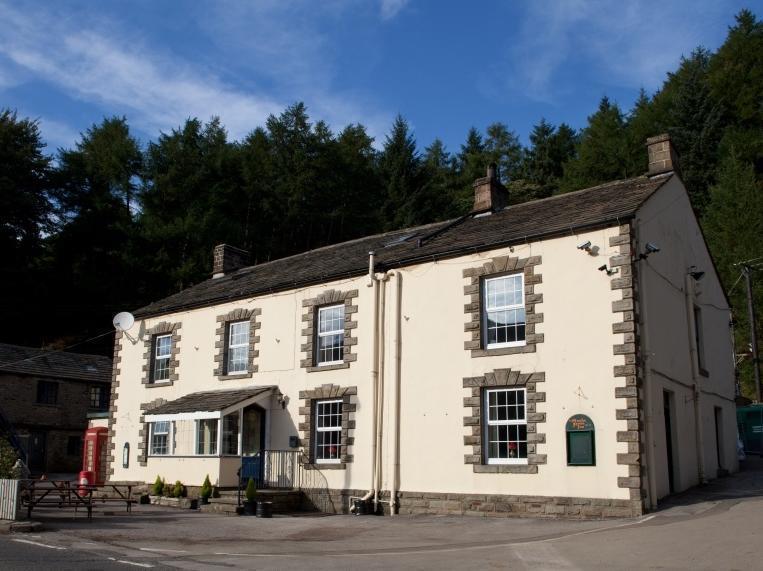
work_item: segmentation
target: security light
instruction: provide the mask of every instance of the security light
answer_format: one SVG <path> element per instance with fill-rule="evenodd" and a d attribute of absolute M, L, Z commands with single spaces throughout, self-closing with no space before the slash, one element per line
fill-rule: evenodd
<path fill-rule="evenodd" d="M 645 246 L 645 251 L 639 255 L 639 259 L 646 259 L 650 255 L 654 253 L 660 252 L 660 247 L 648 241 Z"/>
<path fill-rule="evenodd" d="M 577 249 L 582 250 L 589 251 L 591 248 L 592 244 L 590 240 L 582 243 L 577 246 Z"/>
<path fill-rule="evenodd" d="M 688 275 L 690 275 L 695 281 L 699 281 L 704 277 L 705 273 L 706 272 L 697 270 L 696 266 L 691 266 L 688 270 Z"/>

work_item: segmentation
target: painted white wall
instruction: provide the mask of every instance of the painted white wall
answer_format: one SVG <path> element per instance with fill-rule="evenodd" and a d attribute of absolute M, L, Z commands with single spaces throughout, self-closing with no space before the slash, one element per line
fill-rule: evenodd
<path fill-rule="evenodd" d="M 624 406 L 613 390 L 625 382 L 613 376 L 613 366 L 624 364 L 624 356 L 613 355 L 613 345 L 623 343 L 623 334 L 612 334 L 612 324 L 622 320 L 622 314 L 612 312 L 612 302 L 620 299 L 621 292 L 610 288 L 611 279 L 597 268 L 619 252 L 608 241 L 620 231 L 616 227 L 402 268 L 402 328 L 400 488 L 404 491 L 591 497 L 629 499 L 629 490 L 617 487 L 617 478 L 628 476 L 628 467 L 616 464 L 617 454 L 627 452 L 627 444 L 617 442 L 616 433 L 627 429 L 626 421 L 616 420 L 615 410 Z M 152 388 L 141 384 L 144 348 L 142 334 L 133 342 L 123 337 L 115 431 L 116 450 L 129 441 L 133 457 L 127 470 L 116 462 L 114 480 L 154 481 L 156 474 L 191 485 L 200 484 L 207 472 L 215 484 L 228 485 L 235 483 L 235 460 L 202 458 L 149 458 L 148 467 L 140 467 L 136 459 L 141 404 L 160 397 L 171 400 L 196 391 L 276 384 L 289 401 L 284 411 L 273 397 L 268 404 L 268 448 L 287 449 L 289 436 L 298 435 L 300 392 L 328 384 L 357 387 L 353 457 L 346 470 L 324 470 L 310 475 L 329 489 L 368 489 L 371 483 L 372 396 L 371 391 L 372 292 L 366 276 L 144 320 L 138 324 L 141 332 L 161 321 L 181 322 L 179 379 L 173 386 Z M 708 377 L 701 380 L 705 470 L 708 476 L 715 476 L 714 406 L 723 408 L 724 466 L 736 470 L 734 447 L 733 375 L 727 311 L 724 298 L 679 181 L 671 181 L 638 212 L 639 237 L 660 244 L 663 251 L 650 257 L 644 270 L 651 395 L 649 412 L 655 427 L 662 421 L 662 388 L 673 390 L 678 450 L 675 479 L 680 490 L 696 482 L 696 451 L 689 360 L 689 341 L 683 293 L 666 283 L 682 284 L 684 269 L 693 264 L 707 273 L 696 296 L 703 306 Z M 537 425 L 547 441 L 536 450 L 548 458 L 537 474 L 475 474 L 463 457 L 472 450 L 464 445 L 463 417 L 471 414 L 462 401 L 471 393 L 462 387 L 462 378 L 480 375 L 504 367 L 524 373 L 544 372 L 547 379 L 536 388 L 546 394 L 546 401 L 537 405 L 537 411 L 546 413 L 546 422 Z M 545 316 L 535 329 L 546 337 L 534 353 L 474 358 L 462 347 L 470 335 L 463 330 L 466 320 L 463 269 L 478 266 L 495 256 L 541 256 L 542 283 L 534 287 L 544 298 L 535 308 Z M 298 366 L 301 359 L 303 301 L 328 289 L 357 290 L 357 360 L 347 369 L 309 373 Z M 216 317 L 238 307 L 260 309 L 258 372 L 250 379 L 219 381 L 214 375 Z M 382 449 L 382 489 L 392 486 L 394 332 L 395 277 L 386 283 L 385 342 L 385 388 Z M 566 464 L 565 423 L 571 415 L 587 414 L 596 425 L 596 467 L 571 467 Z M 659 495 L 667 486 L 666 462 L 655 463 Z M 664 450 L 664 430 L 653 430 L 651 446 L 657 456 Z M 586 239 L 601 249 L 595 258 L 575 248 Z"/>
<path fill-rule="evenodd" d="M 622 335 L 613 335 L 610 326 L 622 317 L 611 312 L 611 302 L 619 298 L 619 292 L 610 289 L 610 279 L 596 268 L 617 252 L 608 246 L 608 238 L 618 233 L 617 227 L 573 236 L 470 255 L 456 259 L 403 268 L 401 435 L 401 489 L 411 491 L 437 491 L 626 498 L 628 491 L 617 487 L 617 476 L 627 476 L 627 467 L 615 464 L 616 453 L 628 451 L 625 444 L 616 442 L 616 431 L 626 429 L 626 423 L 615 419 L 614 410 L 623 405 L 614 398 L 613 366 L 623 364 L 623 357 L 612 355 L 612 344 L 622 343 Z M 140 405 L 159 397 L 171 400 L 192 392 L 257 385 L 276 385 L 290 400 L 286 410 L 270 403 L 269 448 L 286 449 L 289 436 L 298 434 L 299 391 L 329 383 L 358 387 L 355 440 L 350 452 L 355 458 L 345 471 L 325 470 L 321 477 L 329 488 L 367 489 L 371 481 L 370 441 L 372 400 L 370 378 L 372 291 L 364 277 L 154 318 L 140 324 L 142 332 L 161 321 L 181 322 L 179 380 L 171 388 L 142 386 L 143 339 L 123 340 L 115 440 L 119 450 L 125 440 L 137 451 Z M 463 444 L 466 389 L 462 388 L 462 378 L 484 374 L 500 367 L 527 373 L 545 371 L 547 380 L 537 388 L 546 393 L 546 402 L 536 405 L 548 418 L 538 429 L 546 434 L 546 444 L 538 444 L 538 453 L 547 454 L 548 464 L 540 466 L 539 474 L 474 474 L 471 465 L 464 464 L 464 454 L 471 451 Z M 536 353 L 476 358 L 462 347 L 469 334 L 464 332 L 465 314 L 462 270 L 503 254 L 517 257 L 542 256 L 542 264 L 535 269 L 544 279 L 535 289 L 545 297 L 535 308 L 545 316 L 536 330 L 545 336 Z M 299 367 L 303 307 L 301 301 L 329 289 L 358 289 L 357 359 L 349 369 L 308 373 Z M 261 308 L 259 372 L 251 379 L 219 381 L 213 376 L 216 317 L 238 307 Z M 184 484 L 200 483 L 206 473 L 216 473 L 221 485 L 230 485 L 228 474 L 217 471 L 213 459 L 150 458 L 145 468 L 132 461 L 128 470 L 116 464 L 113 479 L 152 481 L 158 475 L 183 474 Z M 392 464 L 392 386 L 395 283 L 387 282 L 383 456 L 383 488 L 391 486 Z M 571 415 L 580 413 L 590 415 L 596 426 L 597 467 L 567 467 L 564 424 Z M 602 249 L 596 258 L 577 250 L 576 246 L 587 239 Z"/>
<path fill-rule="evenodd" d="M 715 426 L 715 406 L 722 410 L 722 467 L 733 472 L 738 469 L 735 447 L 736 431 L 734 393 L 733 343 L 731 337 L 728 305 L 685 190 L 680 180 L 674 176 L 661 190 L 653 195 L 638 211 L 636 221 L 641 252 L 648 241 L 657 244 L 662 250 L 637 263 L 643 289 L 639 294 L 645 321 L 647 390 L 650 396 L 645 410 L 653 425 L 650 447 L 654 463 L 657 498 L 669 494 L 663 390 L 672 393 L 675 490 L 679 491 L 699 483 L 699 461 L 701 456 L 706 480 L 716 478 L 719 463 L 716 451 Z M 687 296 L 701 308 L 703 345 L 707 375 L 693 373 L 693 329 L 687 308 Z M 701 447 L 695 429 L 695 381 L 699 387 Z M 699 283 L 686 277 L 690 265 L 706 273 Z"/>

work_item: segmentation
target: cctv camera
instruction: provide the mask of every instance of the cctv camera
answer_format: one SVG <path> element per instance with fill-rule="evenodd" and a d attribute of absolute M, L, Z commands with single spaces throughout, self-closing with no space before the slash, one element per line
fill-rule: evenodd
<path fill-rule="evenodd" d="M 589 250 L 591 247 L 591 241 L 585 241 L 577 246 L 577 249 L 582 250 Z"/>
<path fill-rule="evenodd" d="M 598 268 L 599 271 L 607 271 L 607 265 L 605 264 Z"/>
<path fill-rule="evenodd" d="M 652 243 L 648 242 L 645 246 L 645 250 L 649 253 L 656 253 L 660 251 L 660 248 L 656 245 Z"/>

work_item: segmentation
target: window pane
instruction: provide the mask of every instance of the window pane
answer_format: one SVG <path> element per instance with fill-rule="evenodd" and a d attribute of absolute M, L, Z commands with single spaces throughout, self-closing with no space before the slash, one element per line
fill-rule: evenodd
<path fill-rule="evenodd" d="M 230 347 L 228 355 L 228 372 L 231 373 L 246 372 L 248 369 L 248 346 L 241 347 Z"/>
<path fill-rule="evenodd" d="M 487 392 L 485 401 L 487 406 L 486 449 L 488 460 L 511 462 L 511 460 L 527 458 L 527 435 L 525 411 L 525 389 L 492 389 Z"/>
<path fill-rule="evenodd" d="M 238 455 L 239 431 L 239 413 L 235 412 L 224 417 L 222 440 L 223 454 Z"/>
<path fill-rule="evenodd" d="M 170 425 L 169 420 L 153 423 L 151 443 L 151 453 L 155 455 L 169 455 L 169 437 Z"/>
<path fill-rule="evenodd" d="M 213 455 L 217 453 L 217 429 L 218 423 L 217 419 L 206 419 L 197 421 L 197 454 L 202 455 Z"/>
<path fill-rule="evenodd" d="M 231 346 L 235 346 L 239 345 L 248 344 L 249 338 L 249 333 L 250 325 L 248 321 L 243 321 L 241 322 L 235 322 L 230 324 L 230 328 L 229 341 Z"/>
<path fill-rule="evenodd" d="M 162 358 L 158 358 L 155 360 L 154 373 L 154 381 L 163 381 L 169 379 L 169 366 L 170 360 L 167 356 Z"/>
<path fill-rule="evenodd" d="M 319 323 L 318 330 L 319 334 L 332 332 L 343 331 L 344 327 L 344 305 L 335 306 L 319 309 Z"/>
<path fill-rule="evenodd" d="M 169 356 L 171 351 L 171 335 L 165 335 L 163 336 L 158 336 L 156 339 L 156 356 L 159 357 L 165 356 Z"/>
<path fill-rule="evenodd" d="M 322 336 L 318 336 L 318 363 L 322 363 L 340 361 L 343 359 L 344 342 L 343 337 L 344 337 L 343 332 L 339 334 L 335 334 Z"/>
<path fill-rule="evenodd" d="M 315 457 L 317 461 L 340 460 L 341 431 L 342 427 L 342 401 L 318 401 L 315 407 Z"/>

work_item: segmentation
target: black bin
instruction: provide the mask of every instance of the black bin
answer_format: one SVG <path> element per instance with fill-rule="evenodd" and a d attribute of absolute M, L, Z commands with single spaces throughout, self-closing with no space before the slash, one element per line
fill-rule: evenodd
<path fill-rule="evenodd" d="M 265 502 L 261 501 L 257 502 L 256 513 L 256 517 L 261 518 L 272 518 L 272 502 Z"/>

